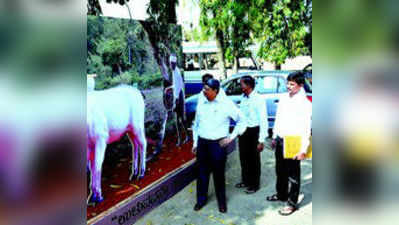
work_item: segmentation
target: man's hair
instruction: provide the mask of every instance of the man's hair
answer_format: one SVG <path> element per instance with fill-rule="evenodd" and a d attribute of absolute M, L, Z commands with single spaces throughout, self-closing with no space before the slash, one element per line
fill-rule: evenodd
<path fill-rule="evenodd" d="M 243 76 L 240 80 L 242 80 L 244 84 L 248 85 L 249 86 L 253 89 L 255 88 L 255 79 L 252 77 L 248 75 Z"/>
<path fill-rule="evenodd" d="M 299 85 L 304 85 L 305 81 L 304 72 L 302 71 L 298 71 L 296 72 L 290 73 L 287 78 L 287 81 L 293 81 Z"/>
<path fill-rule="evenodd" d="M 207 73 L 203 75 L 202 78 L 202 83 L 205 84 L 206 84 L 206 83 L 208 80 L 213 78 L 213 75 L 208 73 Z"/>
<path fill-rule="evenodd" d="M 220 88 L 220 82 L 217 80 L 212 78 L 208 80 L 207 80 L 205 84 L 206 85 L 214 90 L 218 93 Z"/>

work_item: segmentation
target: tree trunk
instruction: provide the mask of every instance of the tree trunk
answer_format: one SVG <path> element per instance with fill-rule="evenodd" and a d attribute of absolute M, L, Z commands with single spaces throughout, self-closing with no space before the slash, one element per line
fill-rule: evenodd
<path fill-rule="evenodd" d="M 275 64 L 275 70 L 281 70 L 281 65 L 279 64 Z"/>
<path fill-rule="evenodd" d="M 176 2 L 177 4 L 176 0 L 169 0 L 167 4 L 168 4 L 167 8 L 168 12 L 168 23 L 176 24 L 177 23 L 176 8 Z"/>
<path fill-rule="evenodd" d="M 236 56 L 234 58 L 233 75 L 234 74 L 238 73 L 239 63 L 239 58 L 240 57 Z"/>
<path fill-rule="evenodd" d="M 99 0 L 88 0 L 87 8 L 88 10 L 87 14 L 89 15 L 98 16 L 102 14 L 102 11 L 101 6 L 99 2 Z M 13 2 L 15 1 L 10 1 Z"/>
<path fill-rule="evenodd" d="M 151 22 L 144 21 L 140 21 L 145 31 L 147 32 L 150 43 L 153 51 L 153 55 L 160 69 L 160 71 L 164 79 L 171 83 L 170 77 L 169 74 L 168 61 L 168 57 L 167 55 L 163 56 L 161 53 L 159 48 L 157 44 L 158 42 L 157 38 L 159 35 L 157 31 L 151 26 Z"/>
<path fill-rule="evenodd" d="M 117 66 L 119 75 L 123 74 L 122 73 L 122 71 L 120 63 L 118 63 Z"/>
<path fill-rule="evenodd" d="M 209 65 L 206 55 L 203 61 L 206 63 L 204 63 L 205 65 L 205 70 L 208 70 L 208 65 Z"/>
<path fill-rule="evenodd" d="M 219 61 L 219 66 L 220 72 L 222 75 L 225 80 L 227 77 L 226 65 L 225 61 L 224 52 L 225 54 L 224 41 L 224 36 L 222 31 L 221 30 L 217 30 L 216 33 L 216 45 L 219 51 L 217 53 Z"/>
<path fill-rule="evenodd" d="M 256 70 L 261 70 L 261 66 L 259 64 L 254 58 L 251 54 L 250 60 L 251 59 L 252 62 L 255 66 Z"/>

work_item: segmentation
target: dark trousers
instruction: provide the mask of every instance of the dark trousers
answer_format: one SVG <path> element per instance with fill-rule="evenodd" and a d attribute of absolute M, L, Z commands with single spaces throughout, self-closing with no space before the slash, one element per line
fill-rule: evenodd
<path fill-rule="evenodd" d="M 336 173 L 337 189 L 339 195 L 346 199 L 354 202 L 363 203 L 376 200 L 375 198 L 378 197 L 377 192 L 380 191 L 378 185 L 381 177 L 378 173 L 378 164 L 373 161 L 367 161 L 367 163 L 360 163 L 348 155 L 348 150 L 342 145 L 338 144 L 338 151 L 334 152 L 332 159 L 334 160 L 337 165 Z"/>
<path fill-rule="evenodd" d="M 300 188 L 300 160 L 284 159 L 283 154 L 283 139 L 278 137 L 277 142 L 275 154 L 276 160 L 276 173 L 277 177 L 276 188 L 278 197 L 283 200 L 288 199 L 288 204 L 295 206 L 297 205 Z"/>
<path fill-rule="evenodd" d="M 259 134 L 259 127 L 255 127 L 253 128 L 247 128 L 245 132 L 239 137 L 239 152 L 240 156 L 241 168 L 242 182 L 250 189 L 255 189 L 255 190 L 259 189 L 260 181 L 261 168 L 260 161 L 260 153 L 257 149 Z"/>
<path fill-rule="evenodd" d="M 227 155 L 225 149 L 220 147 L 219 141 L 215 141 L 204 139 L 199 136 L 197 151 L 197 159 L 199 172 L 197 182 L 197 204 L 205 204 L 207 200 L 209 181 L 211 172 L 213 173 L 213 177 L 215 188 L 216 195 L 219 206 L 226 206 L 225 181 L 225 168 Z"/>

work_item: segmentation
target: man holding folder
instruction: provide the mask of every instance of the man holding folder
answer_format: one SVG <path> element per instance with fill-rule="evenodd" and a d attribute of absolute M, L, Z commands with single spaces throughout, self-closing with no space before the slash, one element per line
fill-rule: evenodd
<path fill-rule="evenodd" d="M 287 85 L 288 93 L 280 98 L 278 105 L 273 133 L 272 148 L 275 148 L 276 166 L 276 172 L 277 178 L 276 187 L 277 193 L 266 198 L 269 201 L 287 201 L 287 205 L 278 211 L 282 215 L 289 215 L 296 211 L 300 189 L 300 161 L 306 158 L 307 150 L 310 143 L 312 107 L 311 103 L 307 98 L 303 86 L 305 81 L 303 71 L 291 73 L 287 78 Z M 297 147 L 296 152 L 293 153 L 293 148 L 295 152 L 295 146 Z"/>

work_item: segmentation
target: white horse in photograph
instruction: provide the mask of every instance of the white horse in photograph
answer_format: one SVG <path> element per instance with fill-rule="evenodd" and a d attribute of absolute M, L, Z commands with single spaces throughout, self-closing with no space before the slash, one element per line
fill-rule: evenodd
<path fill-rule="evenodd" d="M 145 106 L 143 97 L 139 90 L 135 88 L 126 85 L 122 85 L 111 89 L 100 91 L 91 91 L 87 92 L 87 154 L 88 166 L 91 172 L 91 184 L 90 182 L 91 193 L 88 200 L 90 202 L 101 202 L 103 198 L 101 190 L 101 173 L 107 144 L 117 141 L 124 135 L 127 134 L 132 145 L 133 162 L 131 175 L 129 179 L 140 178 L 144 176 L 146 168 L 146 151 L 147 145 L 144 127 L 144 120 Z"/>

